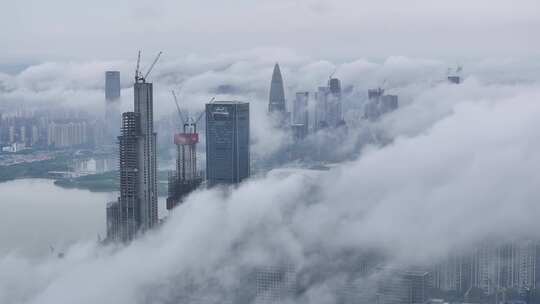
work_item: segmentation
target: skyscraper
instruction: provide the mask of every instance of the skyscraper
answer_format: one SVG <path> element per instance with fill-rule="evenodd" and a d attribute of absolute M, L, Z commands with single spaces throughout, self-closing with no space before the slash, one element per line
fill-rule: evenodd
<path fill-rule="evenodd" d="M 293 107 L 293 123 L 296 124 L 304 124 L 306 127 L 308 124 L 308 110 L 309 92 L 297 92 Z"/>
<path fill-rule="evenodd" d="M 369 120 L 374 121 L 378 120 L 381 116 L 385 114 L 393 111 L 397 109 L 399 105 L 398 102 L 398 95 L 384 95 L 384 89 L 380 88 L 375 89 L 368 89 L 368 101 L 365 105 L 364 110 L 364 118 Z"/>
<path fill-rule="evenodd" d="M 141 222 L 140 224 L 143 229 L 148 229 L 158 223 L 157 192 L 157 168 L 156 139 L 157 135 L 154 131 L 153 126 L 153 88 L 152 83 L 148 83 L 143 80 L 134 84 L 134 110 L 139 116 L 140 124 L 139 145 L 138 156 L 140 163 L 138 173 L 138 181 L 141 186 L 138 194 L 141 206 Z"/>
<path fill-rule="evenodd" d="M 121 88 L 120 83 L 120 72 L 118 71 L 106 71 L 105 74 L 105 93 L 106 101 L 109 103 L 118 101 L 120 97 Z"/>
<path fill-rule="evenodd" d="M 249 119 L 249 103 L 245 102 L 227 101 L 221 101 L 207 104 L 206 105 L 206 174 L 209 186 L 213 186 L 219 184 L 236 184 L 249 177 L 250 173 L 250 151 L 249 142 L 250 138 Z"/>
<path fill-rule="evenodd" d="M 120 71 L 105 71 L 105 97 L 106 101 L 105 106 L 105 131 L 108 143 L 112 143 L 118 134 L 118 126 L 120 122 L 121 118 L 120 111 L 120 97 L 121 93 L 120 76 Z"/>
<path fill-rule="evenodd" d="M 271 82 L 270 88 L 269 103 L 269 113 L 276 113 L 280 114 L 284 116 L 286 111 L 285 98 L 283 81 L 278 62 L 274 67 Z"/>
<path fill-rule="evenodd" d="M 121 134 L 118 138 L 119 144 L 119 155 L 120 195 L 117 206 L 110 204 L 108 210 L 108 229 L 107 234 L 109 240 L 127 242 L 133 239 L 139 231 L 144 231 L 153 227 L 158 223 L 157 192 L 156 174 L 157 170 L 156 143 L 156 134 L 153 130 L 153 92 L 151 83 L 147 83 L 143 80 L 134 83 L 134 112 L 127 112 L 122 114 L 122 123 Z M 120 219 L 114 219 L 117 215 Z"/>
<path fill-rule="evenodd" d="M 293 112 L 292 123 L 293 137 L 297 140 L 302 139 L 306 137 L 308 132 L 308 127 L 309 117 L 308 112 L 309 92 L 297 92 L 296 97 L 293 104 Z"/>
<path fill-rule="evenodd" d="M 327 106 L 326 121 L 328 125 L 334 127 L 338 125 L 342 120 L 342 94 L 341 83 L 339 79 L 335 78 L 330 78 L 328 82 L 328 93 L 326 97 L 327 101 Z"/>

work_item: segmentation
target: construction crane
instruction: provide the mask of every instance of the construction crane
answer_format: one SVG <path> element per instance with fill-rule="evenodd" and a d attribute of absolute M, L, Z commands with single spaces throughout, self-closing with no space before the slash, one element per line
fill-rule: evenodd
<path fill-rule="evenodd" d="M 171 90 L 171 92 L 173 96 L 177 110 L 179 116 L 182 123 L 182 125 L 186 125 L 188 122 L 188 117 L 184 118 L 184 116 L 180 108 L 177 96 L 174 90 Z"/>
<path fill-rule="evenodd" d="M 197 124 L 200 120 L 205 112 L 203 109 L 196 119 L 184 114 L 181 109 L 179 104 L 177 96 L 173 89 L 172 92 L 179 116 L 183 124 L 182 132 L 174 135 L 174 142 L 177 147 L 176 171 L 170 172 L 168 178 L 168 196 L 166 202 L 166 207 L 169 211 L 182 202 L 185 196 L 199 187 L 202 182 L 202 178 L 197 168 L 197 145 L 199 141 L 199 135 L 197 132 Z M 213 102 L 215 98 L 212 98 L 210 102 Z"/>
<path fill-rule="evenodd" d="M 138 54 L 136 66 L 135 77 L 135 82 L 138 82 L 138 78 L 140 73 L 139 70 L 140 66 L 141 52 L 139 49 Z"/>
<path fill-rule="evenodd" d="M 329 79 L 333 79 L 332 78 L 337 71 L 337 68 L 335 68 L 333 72 L 329 75 Z"/>
<path fill-rule="evenodd" d="M 138 83 L 145 83 L 147 78 L 151 72 L 158 60 L 159 60 L 162 53 L 161 50 L 158 54 L 151 65 L 150 66 L 147 71 L 143 77 L 143 74 L 140 70 L 141 51 L 139 51 L 137 61 L 135 75 L 135 82 Z"/>

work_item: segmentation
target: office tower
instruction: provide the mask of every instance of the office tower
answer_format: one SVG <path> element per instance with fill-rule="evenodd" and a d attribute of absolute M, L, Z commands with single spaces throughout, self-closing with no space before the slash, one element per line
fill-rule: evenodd
<path fill-rule="evenodd" d="M 308 108 L 309 96 L 309 92 L 297 92 L 296 95 L 293 106 L 293 123 L 296 124 L 302 124 L 306 126 L 308 125 Z"/>
<path fill-rule="evenodd" d="M 290 264 L 285 266 L 269 267 L 262 267 L 257 269 L 255 275 L 256 295 L 255 303 L 292 303 L 297 292 L 297 275 L 295 270 Z"/>
<path fill-rule="evenodd" d="M 322 129 L 328 127 L 327 118 L 327 103 L 328 87 L 319 87 L 315 95 L 315 115 L 314 119 L 315 121 L 314 126 L 316 130 Z"/>
<path fill-rule="evenodd" d="M 341 123 L 343 119 L 342 116 L 342 96 L 341 83 L 339 79 L 335 78 L 330 78 L 328 82 L 328 93 L 326 97 L 327 101 L 326 100 L 327 106 L 326 121 L 328 125 L 334 127 Z"/>
<path fill-rule="evenodd" d="M 105 74 L 105 95 L 107 103 L 111 103 L 116 102 L 120 99 L 121 90 L 120 79 L 120 72 L 118 71 L 106 71 Z"/>
<path fill-rule="evenodd" d="M 309 92 L 297 92 L 296 97 L 294 101 L 293 108 L 292 127 L 294 139 L 298 140 L 306 137 L 308 133 L 309 121 L 308 107 L 309 97 Z"/>
<path fill-rule="evenodd" d="M 340 79 L 334 78 L 330 78 L 328 81 L 327 86 L 323 86 L 319 87 L 315 95 L 315 113 L 314 122 L 315 130 L 322 129 L 328 127 L 335 127 L 340 125 L 343 123 L 342 104 L 342 92 Z"/>
<path fill-rule="evenodd" d="M 269 113 L 277 113 L 283 115 L 285 115 L 286 110 L 284 88 L 282 76 L 280 70 L 279 65 L 280 64 L 276 63 L 273 71 L 270 88 L 269 103 Z"/>
<path fill-rule="evenodd" d="M 378 120 L 381 116 L 385 114 L 393 111 L 397 109 L 399 105 L 398 102 L 398 95 L 384 95 L 384 89 L 380 88 L 375 89 L 368 89 L 368 101 L 364 108 L 364 119 L 372 121 Z"/>
<path fill-rule="evenodd" d="M 120 109 L 121 83 L 120 85 L 120 71 L 105 71 L 105 97 L 106 101 L 105 108 L 105 120 L 106 130 L 105 130 L 107 141 L 111 144 L 118 135 L 118 126 L 121 120 Z"/>
<path fill-rule="evenodd" d="M 202 178 L 197 169 L 197 143 L 199 142 L 199 138 L 196 127 L 196 123 L 191 124 L 184 124 L 182 133 L 175 134 L 174 139 L 177 149 L 176 172 L 169 172 L 168 183 L 168 197 L 166 203 L 166 208 L 170 210 L 180 203 L 181 203 L 184 197 L 199 187 L 202 182 Z"/>
<path fill-rule="evenodd" d="M 249 177 L 250 173 L 250 151 L 249 142 L 250 138 L 249 123 L 249 103 L 245 102 L 227 101 L 222 101 L 207 104 L 205 109 L 206 115 L 206 174 L 208 182 L 208 186 L 213 186 L 219 184 L 236 184 Z"/>

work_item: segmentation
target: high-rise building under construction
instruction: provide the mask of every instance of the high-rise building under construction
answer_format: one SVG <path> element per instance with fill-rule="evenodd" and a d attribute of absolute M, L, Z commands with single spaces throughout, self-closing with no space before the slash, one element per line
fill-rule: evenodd
<path fill-rule="evenodd" d="M 140 73 L 137 65 L 134 87 L 134 112 L 123 112 L 121 134 L 118 138 L 119 148 L 120 196 L 116 206 L 109 204 L 108 209 L 107 225 L 112 230 L 107 233 L 110 240 L 127 242 L 133 239 L 137 233 L 150 229 L 158 223 L 157 178 L 156 134 L 153 128 L 153 84 L 146 82 L 146 78 L 159 57 L 159 55 L 144 76 Z M 113 218 L 115 214 L 119 216 L 119 220 Z"/>
<path fill-rule="evenodd" d="M 170 210 L 180 203 L 181 203 L 184 197 L 201 185 L 202 181 L 201 175 L 197 169 L 197 144 L 199 141 L 199 137 L 197 132 L 196 123 L 185 123 L 183 126 L 183 132 L 181 133 L 175 134 L 174 140 L 177 150 L 176 171 L 170 172 L 168 180 L 168 195 L 166 203 L 167 210 Z"/>

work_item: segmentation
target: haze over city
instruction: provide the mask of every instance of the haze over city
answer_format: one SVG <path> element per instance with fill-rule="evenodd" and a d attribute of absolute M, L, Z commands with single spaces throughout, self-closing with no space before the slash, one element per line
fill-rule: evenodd
<path fill-rule="evenodd" d="M 64 0 L 42 1 L 23 0 L 4 3 L 0 16 L 2 48 L 0 58 L 0 303 L 459 303 L 540 303 L 540 118 L 540 2 L 533 0 L 377 1 L 244 1 L 96 1 L 85 3 Z"/>

